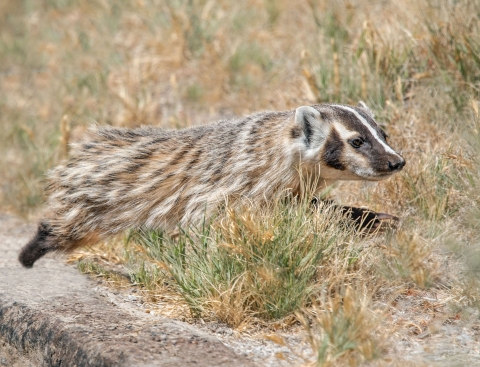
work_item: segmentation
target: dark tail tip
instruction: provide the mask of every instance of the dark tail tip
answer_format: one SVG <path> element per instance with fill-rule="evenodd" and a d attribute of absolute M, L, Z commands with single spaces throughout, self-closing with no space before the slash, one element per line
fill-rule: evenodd
<path fill-rule="evenodd" d="M 36 261 L 47 253 L 54 250 L 56 248 L 51 244 L 52 230 L 51 226 L 44 222 L 40 222 L 38 226 L 37 232 L 33 239 L 26 245 L 22 249 L 19 255 L 19 261 L 23 266 L 27 268 L 31 268 Z"/>

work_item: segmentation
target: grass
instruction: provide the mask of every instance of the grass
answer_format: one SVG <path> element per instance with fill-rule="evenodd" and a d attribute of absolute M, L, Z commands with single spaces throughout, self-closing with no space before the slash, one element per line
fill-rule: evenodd
<path fill-rule="evenodd" d="M 306 330 L 308 343 L 316 353 L 314 365 L 331 366 L 337 365 L 340 360 L 346 360 L 350 366 L 355 366 L 363 362 L 373 361 L 382 351 L 381 338 L 375 334 L 380 325 L 380 316 L 370 309 L 368 291 L 362 294 L 354 291 L 352 287 L 348 286 L 338 290 L 333 297 L 320 297 L 308 311 L 297 315 L 301 323 Z"/>
<path fill-rule="evenodd" d="M 316 365 L 360 364 L 372 358 L 380 361 L 392 355 L 387 348 L 373 348 L 379 335 L 390 335 L 391 346 L 400 338 L 413 337 L 411 324 L 389 322 L 397 310 L 397 299 L 419 300 L 423 291 L 443 296 L 442 311 L 422 314 L 422 321 L 451 316 L 448 312 L 478 307 L 478 258 L 480 238 L 480 134 L 480 5 L 474 1 L 409 1 L 402 3 L 363 0 L 339 2 L 250 0 L 245 3 L 223 0 L 215 3 L 201 0 L 125 1 L 28 0 L 0 3 L 0 209 L 34 220 L 41 216 L 44 173 L 68 155 L 68 142 L 79 138 L 91 122 L 128 127 L 150 124 L 175 129 L 262 110 L 284 110 L 318 102 L 367 103 L 389 135 L 390 143 L 406 157 L 406 169 L 391 179 L 377 184 L 341 183 L 330 193 L 338 202 L 395 214 L 403 219 L 397 231 L 363 238 L 337 221 L 333 212 L 313 213 L 302 204 L 271 203 L 269 208 L 257 208 L 253 203 L 223 211 L 199 228 L 181 228 L 175 233 L 138 231 L 125 246 L 121 240 L 76 253 L 80 270 L 116 281 L 117 269 L 130 269 L 130 281 L 144 288 L 146 299 L 169 310 L 189 310 L 194 318 L 222 321 L 240 330 L 287 328 L 301 321 L 315 357 L 310 362 Z M 420 330 L 427 327 L 414 318 L 421 309 L 414 300 L 404 316 Z"/>
<path fill-rule="evenodd" d="M 276 320 L 288 316 L 308 303 L 310 298 L 322 288 L 322 283 L 318 276 L 318 267 L 332 266 L 334 256 L 350 259 L 338 271 L 345 271 L 354 264 L 359 249 L 352 245 L 355 236 L 353 230 L 339 227 L 338 223 L 332 222 L 332 217 L 340 218 L 339 214 L 328 210 L 322 214 L 312 215 L 310 206 L 305 204 L 278 203 L 260 211 L 253 206 L 235 210 L 229 209 L 225 215 L 198 228 L 181 229 L 177 237 L 173 239 L 163 232 L 140 231 L 133 237 L 144 249 L 141 253 L 141 261 L 135 260 L 138 250 L 130 251 L 128 256 L 141 266 L 133 268 L 133 276 L 136 281 L 148 288 L 155 287 L 157 282 L 173 280 L 173 284 L 184 298 L 195 316 L 204 317 L 212 313 L 223 322 L 235 328 L 250 319 Z M 150 276 L 145 275 L 146 268 L 153 269 Z M 163 270 L 163 275 L 156 271 L 157 267 Z"/>

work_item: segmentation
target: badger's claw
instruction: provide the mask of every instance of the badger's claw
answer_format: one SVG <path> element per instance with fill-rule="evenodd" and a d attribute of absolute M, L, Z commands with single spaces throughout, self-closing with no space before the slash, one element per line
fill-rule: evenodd
<path fill-rule="evenodd" d="M 374 219 L 367 221 L 365 220 L 358 225 L 358 228 L 362 231 L 366 233 L 382 232 L 388 229 L 393 229 L 397 228 L 397 226 L 399 219 L 398 217 L 385 213 L 370 212 L 369 214 L 373 215 Z"/>
<path fill-rule="evenodd" d="M 346 218 L 353 221 L 355 227 L 361 232 L 366 234 L 384 231 L 388 229 L 396 229 L 400 218 L 386 213 L 379 213 L 363 208 L 344 206 L 340 206 L 332 205 L 336 208 L 341 210 Z M 312 205 L 317 209 L 319 208 L 318 204 L 319 200 L 317 199 L 312 200 Z M 332 200 L 322 200 L 324 203 L 333 204 Z"/>
<path fill-rule="evenodd" d="M 346 214 L 347 218 L 351 219 L 354 223 L 357 228 L 362 232 L 367 233 L 373 233 L 379 231 L 383 231 L 390 228 L 396 228 L 399 218 L 395 216 L 389 214 L 383 213 L 378 213 L 367 209 L 351 207 L 342 207 L 343 212 Z"/>

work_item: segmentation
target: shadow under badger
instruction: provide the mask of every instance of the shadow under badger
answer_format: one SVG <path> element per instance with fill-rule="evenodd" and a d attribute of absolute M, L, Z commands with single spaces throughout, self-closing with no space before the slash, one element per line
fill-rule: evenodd
<path fill-rule="evenodd" d="M 357 107 L 329 104 L 300 107 L 293 111 L 259 113 L 240 119 L 175 131 L 146 127 L 132 130 L 108 127 L 96 127 L 91 130 L 89 140 L 72 146 L 71 158 L 49 172 L 47 189 L 48 197 L 44 218 L 39 224 L 37 234 L 21 251 L 19 260 L 26 267 L 32 267 L 36 260 L 51 251 L 69 252 L 80 246 L 91 245 L 105 238 L 130 228 L 140 227 L 168 229 L 200 221 L 224 202 L 225 198 L 244 198 L 252 202 L 264 202 L 283 192 L 300 194 L 302 182 L 309 179 L 316 183 L 315 193 L 338 180 L 382 180 L 401 170 L 406 161 L 387 144 L 385 133 L 376 123 L 370 110 L 362 101 Z M 358 208 L 341 207 L 360 226 L 395 217 Z"/>

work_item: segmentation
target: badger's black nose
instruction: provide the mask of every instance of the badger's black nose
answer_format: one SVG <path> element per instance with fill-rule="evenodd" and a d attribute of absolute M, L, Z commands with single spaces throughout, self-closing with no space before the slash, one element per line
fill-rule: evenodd
<path fill-rule="evenodd" d="M 406 162 L 405 161 L 401 156 L 400 159 L 392 162 L 393 161 L 389 161 L 388 164 L 388 166 L 391 171 L 400 170 L 404 167 Z"/>

